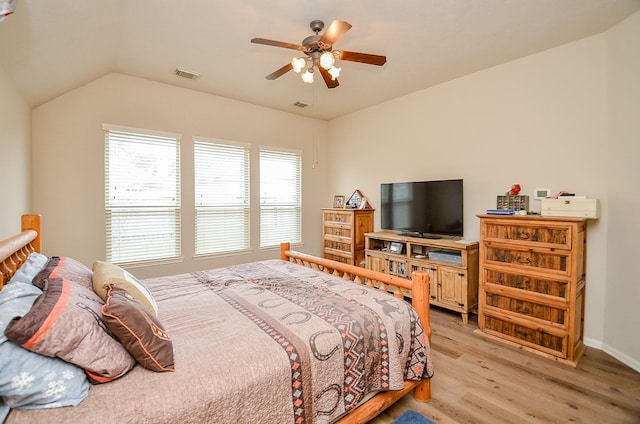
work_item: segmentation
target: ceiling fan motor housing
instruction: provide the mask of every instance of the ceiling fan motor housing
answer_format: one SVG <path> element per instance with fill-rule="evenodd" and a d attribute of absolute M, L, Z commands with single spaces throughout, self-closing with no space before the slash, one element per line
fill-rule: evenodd
<path fill-rule="evenodd" d="M 310 27 L 317 35 L 324 27 L 324 22 L 321 20 L 314 20 L 310 22 Z"/>

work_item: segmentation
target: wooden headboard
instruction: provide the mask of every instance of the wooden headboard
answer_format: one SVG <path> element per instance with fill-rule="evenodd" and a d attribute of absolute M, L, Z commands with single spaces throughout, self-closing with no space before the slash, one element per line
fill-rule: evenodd
<path fill-rule="evenodd" d="M 22 216 L 22 229 L 20 233 L 13 236 L 0 242 L 0 290 L 4 287 L 5 283 L 11 278 L 16 271 L 26 260 L 29 254 L 33 252 L 41 252 L 41 216 L 37 214 L 26 214 Z"/>

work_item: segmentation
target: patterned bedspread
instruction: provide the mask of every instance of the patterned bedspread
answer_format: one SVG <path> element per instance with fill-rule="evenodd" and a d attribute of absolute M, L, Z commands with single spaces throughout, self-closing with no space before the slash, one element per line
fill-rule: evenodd
<path fill-rule="evenodd" d="M 218 269 L 146 280 L 158 303 L 160 319 L 173 339 L 176 368 L 175 373 L 155 373 L 138 366 L 122 378 L 104 385 L 92 386 L 89 398 L 77 407 L 37 411 L 13 411 L 6 423 L 33 422 L 130 422 L 295 423 L 331 423 L 354 407 L 370 393 L 382 390 L 402 389 L 404 379 L 417 380 L 430 377 L 433 372 L 427 340 L 416 313 L 407 302 L 384 293 L 314 270 L 279 260 L 269 260 Z"/>

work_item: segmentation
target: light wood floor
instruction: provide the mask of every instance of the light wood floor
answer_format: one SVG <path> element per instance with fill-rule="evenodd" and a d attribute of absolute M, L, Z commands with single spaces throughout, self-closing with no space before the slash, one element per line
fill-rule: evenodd
<path fill-rule="evenodd" d="M 415 402 L 410 393 L 369 424 L 388 424 L 408 409 L 416 410 L 438 424 L 557 423 L 596 423 L 601 424 L 640 423 L 640 374 L 600 350 L 589 347 L 576 368 L 489 340 L 473 332 L 477 327 L 477 316 L 471 316 L 467 325 L 463 324 L 460 315 L 432 307 L 432 348 L 435 372 L 432 382 L 432 400 L 427 403 Z"/>

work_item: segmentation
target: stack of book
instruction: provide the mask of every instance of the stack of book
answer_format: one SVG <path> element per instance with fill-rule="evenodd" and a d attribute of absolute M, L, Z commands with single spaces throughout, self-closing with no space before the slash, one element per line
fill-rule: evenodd
<path fill-rule="evenodd" d="M 486 212 L 487 214 L 492 215 L 514 215 L 515 213 L 516 212 L 512 209 L 488 209 Z"/>

